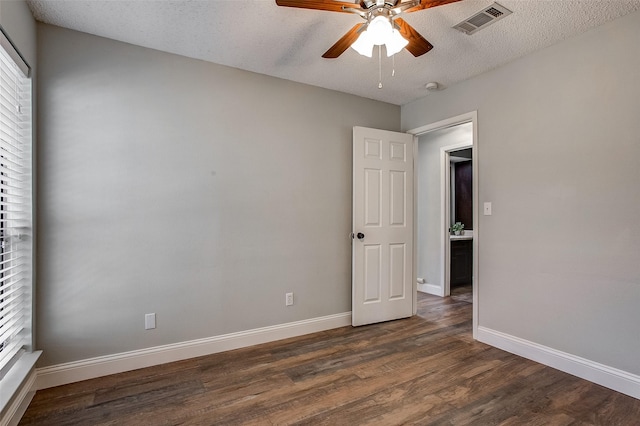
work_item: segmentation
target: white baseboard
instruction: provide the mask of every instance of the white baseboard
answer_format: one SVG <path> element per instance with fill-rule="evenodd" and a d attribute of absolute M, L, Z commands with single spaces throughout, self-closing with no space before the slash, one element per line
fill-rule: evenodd
<path fill-rule="evenodd" d="M 444 297 L 444 291 L 442 287 L 437 285 L 427 283 L 423 284 L 418 283 L 417 286 L 417 290 L 421 292 L 438 296 L 443 297 Z"/>
<path fill-rule="evenodd" d="M 576 376 L 638 399 L 640 399 L 640 376 L 633 374 L 573 355 L 490 329 L 480 326 L 478 329 L 477 340 L 490 345 Z"/>
<path fill-rule="evenodd" d="M 217 336 L 155 347 L 50 366 L 37 369 L 36 390 L 62 385 L 103 376 L 216 353 L 331 329 L 351 325 L 351 311 L 327 316 Z"/>

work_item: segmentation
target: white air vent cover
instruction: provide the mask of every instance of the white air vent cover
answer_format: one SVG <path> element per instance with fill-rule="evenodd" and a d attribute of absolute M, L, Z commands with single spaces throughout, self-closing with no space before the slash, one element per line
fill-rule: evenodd
<path fill-rule="evenodd" d="M 493 4 L 453 27 L 454 28 L 469 35 L 473 34 L 478 31 L 496 22 L 512 13 L 512 12 L 501 5 L 497 3 L 493 3 Z"/>

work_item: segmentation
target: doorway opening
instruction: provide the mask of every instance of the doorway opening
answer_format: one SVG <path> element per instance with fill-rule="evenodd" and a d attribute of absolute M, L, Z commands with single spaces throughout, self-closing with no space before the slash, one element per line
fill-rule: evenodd
<path fill-rule="evenodd" d="M 472 175 L 473 165 L 472 156 L 473 146 L 448 152 L 449 175 L 444 190 L 449 198 L 447 204 L 448 210 L 445 214 L 449 221 L 445 226 L 449 233 L 449 244 L 443 248 L 448 251 L 449 262 L 445 264 L 445 269 L 449 271 L 448 280 L 445 280 L 445 294 L 457 300 L 472 303 L 473 275 L 473 242 L 474 228 L 473 224 Z M 470 127 L 469 123 L 454 127 L 453 129 L 467 131 L 464 126 Z M 469 128 L 468 140 L 472 141 L 471 129 Z"/>
<path fill-rule="evenodd" d="M 473 112 L 409 131 L 417 137 L 415 160 L 415 205 L 414 268 L 418 291 L 444 297 L 450 296 L 459 297 L 461 293 L 472 292 L 461 297 L 473 303 L 473 337 L 477 335 L 478 303 L 478 235 L 477 134 L 477 114 Z M 453 235 L 452 227 L 457 221 L 464 225 L 464 230 Z"/>

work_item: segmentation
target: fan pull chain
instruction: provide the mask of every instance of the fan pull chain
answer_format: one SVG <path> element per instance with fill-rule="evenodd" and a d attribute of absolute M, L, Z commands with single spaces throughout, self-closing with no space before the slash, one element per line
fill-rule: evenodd
<path fill-rule="evenodd" d="M 392 55 L 392 72 L 391 76 L 394 77 L 395 75 L 395 55 L 396 54 Z"/>
<path fill-rule="evenodd" d="M 383 88 L 382 79 L 381 60 L 381 45 L 378 45 L 379 72 L 379 81 L 378 88 L 381 89 Z"/>

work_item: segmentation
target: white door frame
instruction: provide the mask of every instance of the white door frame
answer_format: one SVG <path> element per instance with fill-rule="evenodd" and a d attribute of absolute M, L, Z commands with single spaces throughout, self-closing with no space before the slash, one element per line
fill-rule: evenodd
<path fill-rule="evenodd" d="M 473 244 L 473 315 L 473 323 L 472 327 L 474 339 L 477 339 L 478 318 L 479 314 L 478 298 L 479 278 L 478 263 L 479 255 L 478 251 L 480 234 L 479 217 L 478 172 L 479 168 L 478 159 L 478 137 L 477 110 L 468 113 L 453 117 L 407 131 L 415 136 L 414 141 L 414 200 L 417 200 L 418 177 L 417 162 L 418 136 L 434 131 L 439 130 L 457 125 L 472 122 L 472 134 L 472 188 L 474 233 Z M 448 281 L 445 274 L 449 275 L 446 266 L 449 262 L 449 251 L 447 247 L 448 230 L 445 225 L 449 220 L 447 216 L 449 208 L 445 199 L 443 203 L 443 229 L 441 242 L 444 252 L 442 270 L 444 287 Z M 443 147 L 441 151 L 441 169 L 448 169 L 442 163 L 449 158 L 449 151 L 457 150 L 464 146 L 458 147 Z M 413 275 L 417 278 L 417 226 L 414 226 L 414 248 Z M 417 285 L 414 296 L 414 315 L 417 310 Z M 417 217 L 417 202 L 414 202 L 414 217 Z M 448 295 L 449 288 L 443 288 L 444 293 Z M 447 187 L 450 183 L 445 179 L 444 183 Z M 448 198 L 448 191 L 444 192 L 444 196 Z M 445 170 L 446 175 L 450 173 Z"/>

